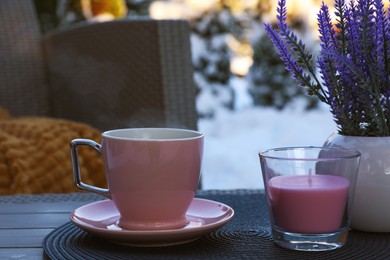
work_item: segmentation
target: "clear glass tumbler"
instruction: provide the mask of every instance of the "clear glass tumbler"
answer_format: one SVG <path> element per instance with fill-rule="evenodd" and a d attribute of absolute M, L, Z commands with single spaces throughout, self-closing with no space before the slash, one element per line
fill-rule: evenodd
<path fill-rule="evenodd" d="M 352 204 L 360 159 L 360 152 L 355 150 L 312 147 L 293 147 L 272 149 L 259 153 L 262 172 L 274 242 L 278 245 L 285 248 L 303 251 L 322 251 L 335 249 L 341 247 L 346 243 L 350 222 L 350 211 Z"/>

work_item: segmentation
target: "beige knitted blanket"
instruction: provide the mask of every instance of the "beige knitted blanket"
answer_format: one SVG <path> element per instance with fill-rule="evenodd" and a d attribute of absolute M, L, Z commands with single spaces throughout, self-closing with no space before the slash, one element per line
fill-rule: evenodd
<path fill-rule="evenodd" d="M 73 182 L 72 167 L 70 155 L 70 140 L 77 138 L 88 138 L 100 143 L 101 135 L 99 131 L 85 124 L 64 120 L 40 117 L 28 117 L 14 118 L 10 117 L 6 111 L 0 108 L 0 195 L 13 194 L 65 193 L 78 191 Z M 87 147 L 82 147 L 79 149 L 80 161 L 80 165 L 83 182 L 101 187 L 106 187 L 102 160 L 96 151 Z"/>

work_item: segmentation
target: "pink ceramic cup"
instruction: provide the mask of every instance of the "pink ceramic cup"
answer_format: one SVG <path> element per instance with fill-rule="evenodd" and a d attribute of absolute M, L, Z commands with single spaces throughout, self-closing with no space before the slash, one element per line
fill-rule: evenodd
<path fill-rule="evenodd" d="M 111 199 L 116 206 L 120 214 L 118 225 L 123 228 L 131 230 L 161 230 L 182 228 L 187 224 L 185 215 L 194 197 L 199 182 L 203 149 L 204 134 L 190 130 L 163 128 L 138 128 L 133 129 L 123 129 L 107 131 L 102 134 L 102 145 L 88 139 L 74 139 L 71 143 L 71 152 L 75 185 L 81 189 L 101 194 Z M 92 147 L 102 154 L 105 167 L 108 189 L 100 188 L 86 184 L 81 181 L 78 157 L 78 145 L 87 145 Z"/>

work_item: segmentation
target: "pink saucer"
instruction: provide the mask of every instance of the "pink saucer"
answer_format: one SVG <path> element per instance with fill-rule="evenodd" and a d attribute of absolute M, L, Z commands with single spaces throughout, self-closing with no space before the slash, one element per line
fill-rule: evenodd
<path fill-rule="evenodd" d="M 76 225 L 87 232 L 106 239 L 114 243 L 131 246 L 165 246 L 186 243 L 195 240 L 208 233 L 222 226 L 231 220 L 234 214 L 234 210 L 230 207 L 221 203 L 204 199 L 194 198 L 186 215 L 187 221 L 187 225 L 180 229 L 148 231 L 135 231 L 123 229 L 116 224 L 119 214 L 114 204 L 111 200 L 107 200 L 96 202 L 82 206 L 71 213 L 70 220 Z"/>

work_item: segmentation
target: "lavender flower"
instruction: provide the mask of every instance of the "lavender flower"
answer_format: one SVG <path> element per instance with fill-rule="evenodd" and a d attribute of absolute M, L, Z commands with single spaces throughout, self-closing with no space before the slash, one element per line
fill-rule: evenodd
<path fill-rule="evenodd" d="M 355 136 L 390 136 L 390 18 L 388 12 L 386 14 L 382 0 L 359 0 L 346 2 L 345 0 L 335 0 L 334 6 L 336 19 L 334 24 L 331 19 L 328 6 L 322 3 L 318 15 L 318 28 L 320 35 L 321 49 L 316 60 L 317 66 L 313 68 L 312 61 L 314 55 L 309 53 L 304 45 L 287 25 L 287 18 L 286 0 L 279 0 L 277 11 L 277 28 L 273 28 L 270 24 L 265 24 L 265 29 L 276 48 L 286 68 L 302 87 L 306 88 L 309 95 L 315 95 L 323 102 L 329 105 L 340 134 Z"/>

